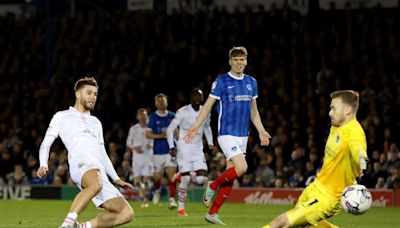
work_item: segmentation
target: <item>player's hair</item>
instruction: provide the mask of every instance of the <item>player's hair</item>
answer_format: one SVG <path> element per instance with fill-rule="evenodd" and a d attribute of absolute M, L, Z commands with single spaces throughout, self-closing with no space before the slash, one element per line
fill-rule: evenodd
<path fill-rule="evenodd" d="M 191 92 L 191 95 L 198 94 L 203 94 L 202 90 L 201 89 L 196 87 L 197 88 L 193 88 Z"/>
<path fill-rule="evenodd" d="M 167 99 L 168 98 L 166 94 L 162 93 L 158 93 L 155 97 L 156 98 L 154 98 L 156 102 L 157 98 L 161 97 L 165 97 Z"/>
<path fill-rule="evenodd" d="M 85 76 L 87 77 L 82 78 L 77 81 L 76 82 L 74 87 L 74 91 L 76 92 L 82 88 L 86 85 L 96 86 L 94 87 L 98 88 L 98 86 L 97 81 L 93 78 L 95 77 L 91 77 Z"/>
<path fill-rule="evenodd" d="M 244 56 L 247 57 L 248 53 L 246 48 L 242 46 L 237 46 L 239 47 L 233 47 L 229 52 L 229 59 L 233 58 L 234 57 L 240 57 Z"/>
<path fill-rule="evenodd" d="M 338 90 L 340 91 L 336 91 L 330 94 L 331 99 L 338 98 L 339 98 L 345 103 L 349 105 L 353 109 L 354 113 L 356 113 L 358 109 L 359 105 L 359 94 L 357 91 L 351 90 Z"/>
<path fill-rule="evenodd" d="M 145 108 L 140 108 L 137 110 L 137 114 L 144 112 L 148 113 L 147 112 L 147 109 Z"/>

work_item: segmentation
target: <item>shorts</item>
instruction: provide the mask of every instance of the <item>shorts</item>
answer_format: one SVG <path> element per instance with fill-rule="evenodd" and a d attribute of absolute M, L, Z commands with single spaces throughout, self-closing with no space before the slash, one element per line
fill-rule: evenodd
<path fill-rule="evenodd" d="M 227 160 L 229 160 L 233 157 L 240 154 L 246 154 L 246 149 L 247 145 L 248 137 L 242 137 L 227 135 L 223 135 L 218 137 L 218 142 Z"/>
<path fill-rule="evenodd" d="M 166 167 L 176 167 L 177 165 L 177 164 L 176 160 L 172 160 L 172 158 L 170 154 L 159 154 L 161 155 L 154 154 L 153 156 L 154 168 L 155 168 L 154 172 L 162 172 L 165 168 Z"/>
<path fill-rule="evenodd" d="M 177 146 L 177 158 L 178 168 L 180 173 L 184 173 L 192 171 L 203 170 L 207 170 L 207 166 L 204 155 L 202 146 L 192 145 L 188 144 L 184 144 L 178 143 Z"/>
<path fill-rule="evenodd" d="M 134 177 L 145 176 L 153 176 L 154 174 L 154 163 L 151 154 L 142 154 L 134 153 L 133 160 L 132 159 L 133 175 Z"/>
<path fill-rule="evenodd" d="M 340 203 L 340 199 L 333 196 L 325 190 L 324 186 L 315 181 L 304 189 L 297 202 L 294 209 L 287 212 L 288 219 L 291 227 L 302 226 L 309 224 L 316 226 L 319 221 L 327 219 L 333 216 L 339 212 L 341 207 Z"/>
<path fill-rule="evenodd" d="M 82 178 L 86 172 L 92 169 L 96 169 L 99 170 L 103 186 L 101 190 L 92 200 L 96 207 L 100 207 L 103 203 L 111 199 L 118 197 L 122 197 L 122 195 L 116 187 L 110 182 L 108 177 L 104 169 L 104 167 L 95 163 L 79 163 L 77 164 L 70 164 L 70 171 L 71 179 L 76 183 L 80 190 L 82 190 L 81 182 Z"/>

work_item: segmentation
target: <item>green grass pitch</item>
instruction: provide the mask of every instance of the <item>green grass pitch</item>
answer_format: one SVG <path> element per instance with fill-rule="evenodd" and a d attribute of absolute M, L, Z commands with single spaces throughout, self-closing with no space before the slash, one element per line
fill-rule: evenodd
<path fill-rule="evenodd" d="M 8 228 L 21 227 L 58 227 L 66 214 L 72 201 L 54 200 L 26 200 L 22 201 L 4 200 L 0 200 L 0 227 Z M 187 212 L 190 216 L 184 218 L 176 216 L 176 211 L 170 211 L 165 203 L 158 206 L 150 205 L 150 207 L 142 209 L 139 203 L 132 203 L 135 213 L 135 217 L 132 222 L 121 227 L 211 227 L 215 226 L 205 222 L 203 216 L 207 210 L 200 203 L 187 203 Z M 230 227 L 261 227 L 280 213 L 292 207 L 289 206 L 254 205 L 232 204 L 225 204 L 220 211 L 220 215 L 223 221 Z M 358 216 L 353 216 L 342 211 L 336 216 L 330 219 L 331 222 L 341 227 L 352 228 L 375 227 L 400 227 L 400 207 L 393 207 L 379 208 L 375 207 L 370 209 L 366 214 Z M 86 220 L 101 212 L 91 205 L 85 212 L 80 215 L 79 220 Z"/>

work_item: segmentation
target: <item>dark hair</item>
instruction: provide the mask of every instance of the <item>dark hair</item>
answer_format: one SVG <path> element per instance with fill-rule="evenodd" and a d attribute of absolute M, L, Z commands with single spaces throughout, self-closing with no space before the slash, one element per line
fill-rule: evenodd
<path fill-rule="evenodd" d="M 338 90 L 340 91 L 336 91 L 330 94 L 331 99 L 338 98 L 339 98 L 346 104 L 351 106 L 354 112 L 357 112 L 359 105 L 359 93 L 355 91 L 351 90 Z"/>
<path fill-rule="evenodd" d="M 93 78 L 95 77 L 85 77 L 83 78 L 82 78 L 77 81 L 76 82 L 74 87 L 74 91 L 76 92 L 82 88 L 86 85 L 96 86 L 94 87 L 98 88 L 98 86 L 97 81 Z"/>
<path fill-rule="evenodd" d="M 165 97 L 167 100 L 167 95 L 163 93 L 158 93 L 155 97 L 154 99 L 157 100 L 157 98 L 161 97 Z"/>

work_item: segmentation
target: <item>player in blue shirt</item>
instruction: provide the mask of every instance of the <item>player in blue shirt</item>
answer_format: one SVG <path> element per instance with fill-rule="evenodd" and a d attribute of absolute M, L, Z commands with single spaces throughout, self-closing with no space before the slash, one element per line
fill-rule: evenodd
<path fill-rule="evenodd" d="M 215 102 L 218 101 L 217 106 L 219 115 L 218 118 L 218 142 L 227 160 L 226 170 L 213 182 L 209 182 L 203 196 L 203 202 L 206 207 L 211 207 L 205 218 L 206 221 L 216 224 L 224 224 L 220 219 L 217 213 L 219 209 L 232 190 L 233 181 L 244 174 L 247 170 L 247 164 L 245 156 L 248 137 L 250 120 L 256 128 L 259 134 L 261 145 L 268 145 L 271 137 L 262 124 L 257 106 L 256 99 L 258 95 L 256 79 L 243 73 L 247 63 L 247 51 L 245 47 L 233 47 L 229 53 L 229 63 L 231 67 L 229 72 L 218 77 L 212 85 L 212 90 L 195 123 L 188 131 L 185 141 L 190 142 L 195 136 L 200 126 L 207 116 Z M 211 199 L 217 194 L 213 202 Z"/>
<path fill-rule="evenodd" d="M 175 117 L 175 113 L 167 110 L 168 103 L 167 101 L 167 97 L 164 93 L 160 93 L 155 96 L 155 103 L 157 110 L 150 114 L 146 132 L 146 137 L 154 140 L 153 145 L 153 158 L 155 167 L 154 176 L 154 183 L 156 190 L 153 197 L 153 203 L 157 204 L 159 202 L 160 184 L 161 178 L 165 169 L 165 171 L 169 180 L 170 200 L 169 208 L 174 210 L 177 206 L 175 199 L 176 187 L 176 183 L 172 182 L 172 178 L 176 172 L 177 165 L 175 159 L 174 161 L 169 153 L 169 146 L 167 141 L 166 132 L 168 127 L 170 123 Z"/>

